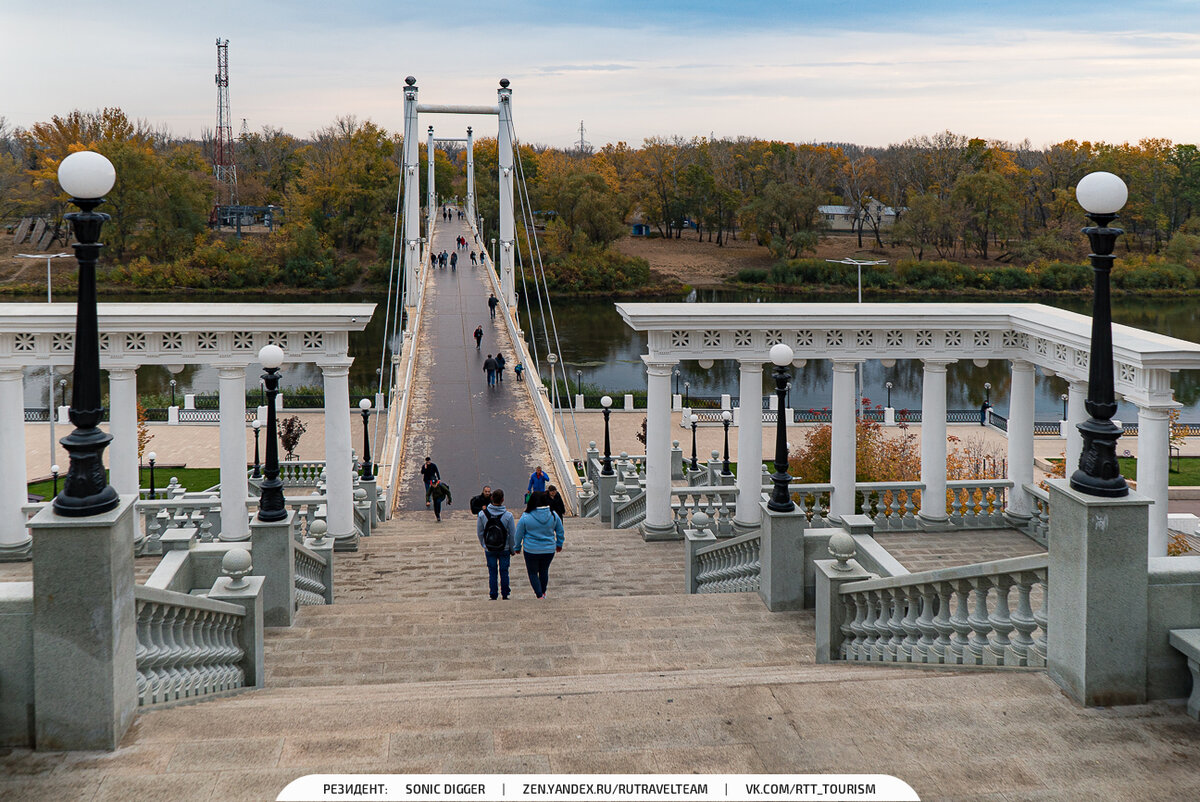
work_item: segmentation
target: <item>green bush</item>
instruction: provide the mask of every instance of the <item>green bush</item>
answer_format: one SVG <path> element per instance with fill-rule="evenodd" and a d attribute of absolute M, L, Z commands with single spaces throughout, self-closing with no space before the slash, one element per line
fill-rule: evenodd
<path fill-rule="evenodd" d="M 1084 290 L 1092 284 L 1092 271 L 1084 265 L 1061 262 L 1040 263 L 1034 266 L 1037 282 L 1036 286 L 1047 290 Z"/>

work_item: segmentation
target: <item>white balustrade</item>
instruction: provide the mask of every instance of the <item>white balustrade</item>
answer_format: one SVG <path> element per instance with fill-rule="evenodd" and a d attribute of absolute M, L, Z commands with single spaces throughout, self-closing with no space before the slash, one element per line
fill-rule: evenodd
<path fill-rule="evenodd" d="M 697 593 L 719 593 L 754 592 L 759 589 L 761 570 L 761 537 L 757 531 L 729 540 L 701 548 L 696 551 L 694 573 Z"/>

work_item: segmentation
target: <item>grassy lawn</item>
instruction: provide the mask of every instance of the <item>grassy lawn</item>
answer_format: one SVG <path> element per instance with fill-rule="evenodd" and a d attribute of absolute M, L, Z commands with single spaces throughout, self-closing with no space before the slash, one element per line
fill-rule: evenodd
<path fill-rule="evenodd" d="M 1200 457 L 1181 457 L 1170 460 L 1169 486 L 1200 486 Z M 1136 479 L 1137 473 L 1137 459 L 1133 457 L 1119 457 L 1118 461 L 1122 475 L 1130 479 Z M 1061 458 L 1047 460 L 1053 463 L 1062 463 Z"/>
<path fill-rule="evenodd" d="M 192 491 L 204 490 L 221 482 L 219 468 L 155 468 L 155 489 L 161 491 L 169 482 L 171 477 L 177 477 L 180 484 Z M 49 499 L 53 492 L 53 480 L 29 484 L 28 489 L 29 494 Z M 140 474 L 141 487 L 149 488 L 150 472 L 148 467 L 143 467 Z M 59 488 L 61 491 L 63 477 L 59 477 Z"/>

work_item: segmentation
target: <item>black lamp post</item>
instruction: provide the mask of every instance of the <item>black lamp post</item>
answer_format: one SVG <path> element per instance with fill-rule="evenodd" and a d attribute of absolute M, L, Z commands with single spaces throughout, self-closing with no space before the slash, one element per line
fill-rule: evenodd
<path fill-rule="evenodd" d="M 992 386 L 989 382 L 985 382 L 984 386 L 985 392 L 985 404 L 990 406 L 990 391 Z"/>
<path fill-rule="evenodd" d="M 363 421 L 363 469 L 361 479 L 369 481 L 374 479 L 370 453 L 369 432 L 368 428 L 372 403 L 368 398 L 362 398 L 359 403 Z"/>
<path fill-rule="evenodd" d="M 70 461 L 62 493 L 55 497 L 53 505 L 56 514 L 69 517 L 95 516 L 113 509 L 121 502 L 115 490 L 107 481 L 102 454 L 113 437 L 98 428 L 103 412 L 101 401 L 96 281 L 96 265 L 102 245 L 99 241 L 102 226 L 111 217 L 94 211 L 115 182 L 115 170 L 107 158 L 95 152 L 80 151 L 63 158 L 58 171 L 59 183 L 81 211 L 65 215 L 71 223 L 77 241 L 73 245 L 79 269 L 74 362 L 74 389 L 69 416 L 76 429 L 60 441 L 69 454 Z"/>
<path fill-rule="evenodd" d="M 690 408 L 690 382 L 684 381 L 684 406 Z"/>
<path fill-rule="evenodd" d="M 722 475 L 731 475 L 729 455 L 729 430 L 732 418 L 732 413 L 727 410 L 721 413 L 721 416 L 724 429 L 724 454 Z"/>
<path fill-rule="evenodd" d="M 582 395 L 582 376 L 583 370 L 576 370 L 577 383 L 576 390 L 577 394 Z"/>
<path fill-rule="evenodd" d="M 60 472 L 60 467 L 56 463 L 51 467 L 53 482 L 53 496 L 57 496 L 58 492 L 58 480 Z"/>
<path fill-rule="evenodd" d="M 675 380 L 674 387 L 674 393 L 677 397 L 679 394 L 680 371 L 677 366 L 673 371 L 674 379 Z"/>
<path fill-rule="evenodd" d="M 60 394 L 60 406 L 66 406 L 66 396 L 65 398 L 67 382 L 65 378 L 59 380 Z"/>
<path fill-rule="evenodd" d="M 261 485 L 261 492 L 257 519 L 264 522 L 274 522 L 286 519 L 287 515 L 279 472 L 275 400 L 278 393 L 279 369 L 284 359 L 284 351 L 278 345 L 268 345 L 259 350 L 258 359 L 265 369 L 262 378 L 266 395 L 267 417 L 266 425 L 267 429 L 266 456 L 263 472 L 265 478 Z"/>
<path fill-rule="evenodd" d="M 601 399 L 605 427 L 604 434 L 604 460 L 601 475 L 610 476 L 614 474 L 611 462 L 611 453 L 609 421 L 611 412 L 612 398 L 605 394 Z"/>
<path fill-rule="evenodd" d="M 692 445 L 691 462 L 690 467 L 692 471 L 698 471 L 699 469 L 697 454 L 696 435 L 699 418 L 697 414 L 693 413 L 690 416 L 692 436 Z"/>
<path fill-rule="evenodd" d="M 1062 420 L 1068 420 L 1068 401 L 1069 397 L 1067 393 L 1063 393 L 1060 397 L 1063 405 L 1063 413 Z"/>
<path fill-rule="evenodd" d="M 149 476 L 149 499 L 154 500 L 156 497 L 154 471 L 156 462 L 156 452 L 150 452 L 147 456 L 148 460 L 150 473 Z"/>
<path fill-rule="evenodd" d="M 775 366 L 772 376 L 775 381 L 779 412 L 777 416 L 776 449 L 774 462 L 775 472 L 772 476 L 773 486 L 772 494 L 767 505 L 768 509 L 775 512 L 792 512 L 796 508 L 788 491 L 790 477 L 787 473 L 788 461 L 785 415 L 783 413 L 786 390 L 790 378 L 788 368 L 793 360 L 793 353 L 790 347 L 783 343 L 779 343 L 771 347 L 770 357 Z"/>
<path fill-rule="evenodd" d="M 892 381 L 887 381 L 885 384 L 887 395 L 887 400 L 886 404 L 887 408 L 891 408 L 891 400 L 890 398 L 893 385 Z"/>
<path fill-rule="evenodd" d="M 1128 191 L 1123 181 L 1112 173 L 1096 172 L 1082 178 L 1076 188 L 1077 199 L 1095 225 L 1082 229 L 1089 239 L 1092 252 L 1089 256 L 1093 270 L 1094 292 L 1088 391 L 1085 407 L 1091 418 L 1077 426 L 1084 440 L 1078 468 L 1071 476 L 1070 486 L 1081 493 L 1104 497 L 1123 497 L 1130 491 L 1121 473 L 1116 455 L 1116 441 L 1122 433 L 1111 420 L 1116 411 L 1114 387 L 1109 279 L 1116 239 L 1124 231 L 1109 226 L 1127 199 Z"/>
<path fill-rule="evenodd" d="M 171 402 L 170 406 L 176 406 L 176 398 L 175 394 L 176 384 L 177 384 L 176 380 L 172 379 L 169 383 L 170 388 L 171 392 Z"/>
<path fill-rule="evenodd" d="M 253 478 L 262 478 L 260 460 L 260 450 L 259 445 L 261 428 L 263 424 L 261 420 L 255 419 L 252 424 L 255 442 L 254 463 L 253 470 L 251 476 Z"/>

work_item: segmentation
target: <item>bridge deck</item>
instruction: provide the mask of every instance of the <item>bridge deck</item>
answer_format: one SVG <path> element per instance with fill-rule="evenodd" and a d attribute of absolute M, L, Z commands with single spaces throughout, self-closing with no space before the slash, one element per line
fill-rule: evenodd
<path fill-rule="evenodd" d="M 516 506 L 523 495 L 530 474 L 539 463 L 553 477 L 550 454 L 532 409 L 527 389 L 514 375 L 514 348 L 500 315 L 491 319 L 487 304 L 491 287 L 484 267 L 471 267 L 468 249 L 458 249 L 458 270 L 448 268 L 428 271 L 425 316 L 418 343 L 410 422 L 407 429 L 398 505 L 399 509 L 424 509 L 424 490 L 419 471 L 425 456 L 431 456 L 458 501 L 450 510 L 465 511 L 469 497 L 478 493 L 484 482 L 505 489 L 509 506 Z M 433 252 L 455 252 L 456 236 L 471 237 L 466 223 L 439 221 L 435 229 Z M 503 353 L 508 361 L 503 382 L 490 390 L 482 368 L 487 354 Z M 483 325 L 485 335 L 477 352 L 472 334 L 477 325 Z"/>

